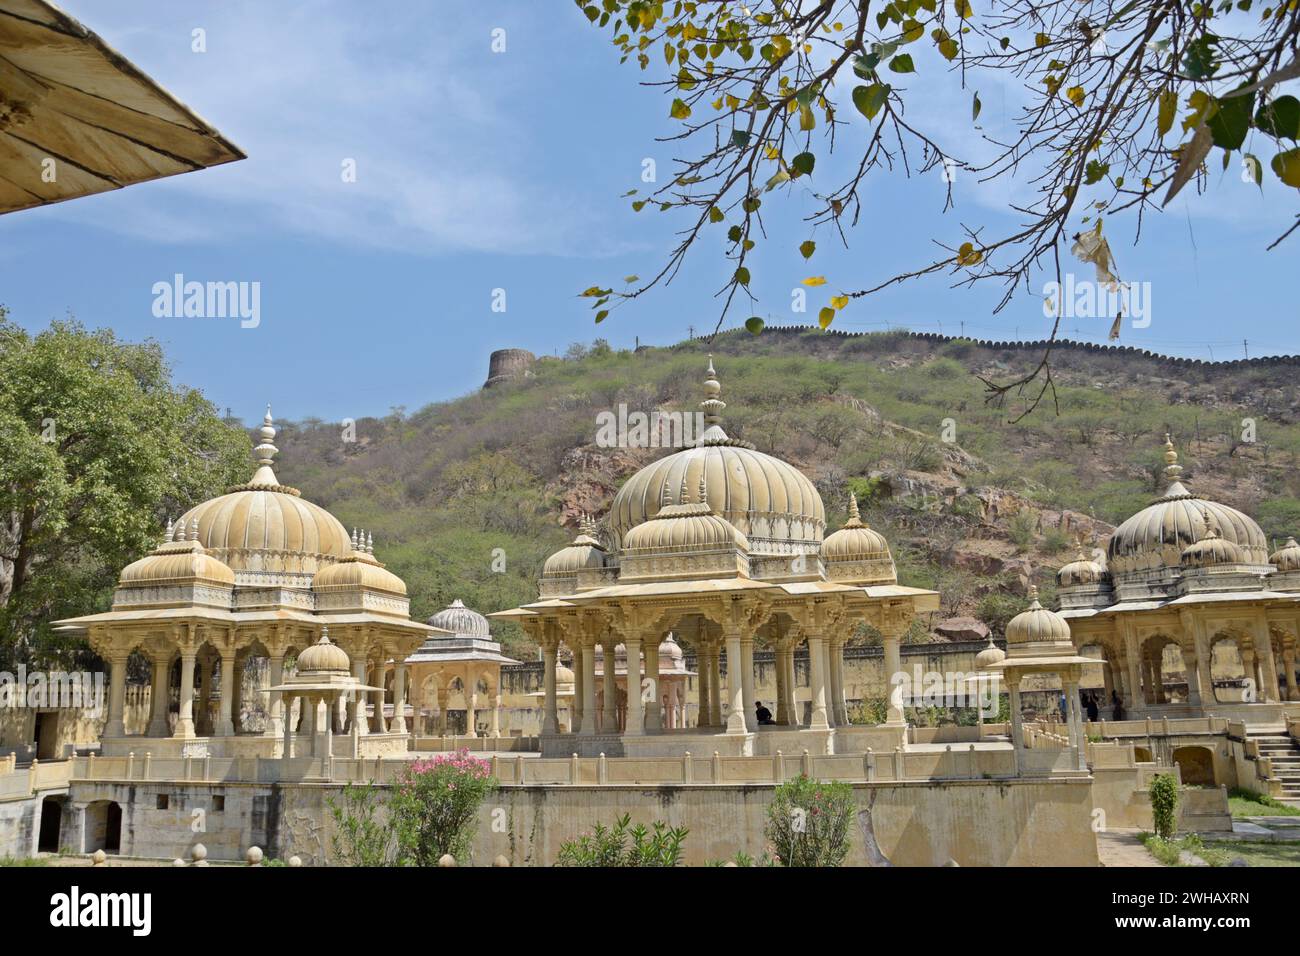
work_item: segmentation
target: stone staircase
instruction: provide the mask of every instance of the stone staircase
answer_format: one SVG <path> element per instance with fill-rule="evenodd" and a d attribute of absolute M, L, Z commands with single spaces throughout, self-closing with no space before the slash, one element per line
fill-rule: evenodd
<path fill-rule="evenodd" d="M 1251 740 L 1257 742 L 1260 756 L 1271 761 L 1273 776 L 1282 782 L 1282 794 L 1278 799 L 1284 803 L 1300 806 L 1300 748 L 1290 736 L 1284 733 L 1251 733 Z"/>

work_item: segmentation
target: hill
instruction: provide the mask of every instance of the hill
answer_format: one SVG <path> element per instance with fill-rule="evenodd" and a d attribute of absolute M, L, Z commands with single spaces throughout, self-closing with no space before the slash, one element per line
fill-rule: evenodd
<path fill-rule="evenodd" d="M 1194 490 L 1247 511 L 1275 538 L 1300 532 L 1300 396 L 1295 359 L 1213 364 L 1172 360 L 1132 350 L 1065 346 L 1053 356 L 1057 396 L 1014 425 L 1017 408 L 989 406 L 980 376 L 1007 379 L 1033 367 L 1042 351 L 1033 344 L 984 343 L 902 333 L 831 335 L 817 331 L 768 329 L 756 337 L 743 331 L 636 352 L 574 346 L 564 359 L 540 359 L 525 376 L 413 413 L 359 420 L 352 436 L 343 423 L 286 422 L 280 436 L 279 474 L 346 522 L 373 531 L 377 555 L 409 583 L 414 614 L 425 616 L 457 597 L 485 612 L 531 600 L 544 556 L 568 542 L 583 511 L 602 516 L 622 481 L 666 450 L 599 447 L 597 413 L 617 409 L 695 411 L 710 351 L 722 382 L 727 432 L 798 466 L 816 483 L 826 503 L 830 529 L 844 521 L 848 487 L 859 493 L 865 518 L 890 538 L 903 583 L 942 590 L 944 615 L 974 614 L 998 629 L 1020 607 L 1024 581 L 1033 578 L 1050 594 L 1054 569 L 1073 557 L 1076 534 L 1090 546 L 1159 493 L 1163 433 L 1171 431 Z M 513 627 L 500 635 L 518 653 L 531 653 Z"/>

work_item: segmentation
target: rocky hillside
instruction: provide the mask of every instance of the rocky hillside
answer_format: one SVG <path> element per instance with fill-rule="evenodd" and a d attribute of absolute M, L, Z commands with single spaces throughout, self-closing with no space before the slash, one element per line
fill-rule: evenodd
<path fill-rule="evenodd" d="M 1032 578 L 1050 593 L 1054 568 L 1073 557 L 1076 535 L 1089 547 L 1158 493 L 1163 434 L 1172 432 L 1194 489 L 1254 514 L 1271 537 L 1300 532 L 1300 384 L 1290 362 L 1216 365 L 1177 363 L 1128 350 L 1061 348 L 1052 355 L 1054 390 L 1032 414 L 1012 424 L 1024 406 L 988 404 L 982 378 L 1005 382 L 1034 367 L 1041 349 L 887 333 L 853 336 L 771 329 L 630 352 L 574 346 L 565 359 L 540 359 L 525 376 L 452 401 L 355 423 L 355 436 L 342 423 L 287 422 L 280 438 L 279 475 L 346 521 L 373 531 L 377 555 L 409 582 L 415 614 L 426 615 L 458 596 L 485 612 L 532 599 L 543 557 L 569 540 L 581 512 L 603 514 L 622 481 L 665 449 L 605 448 L 597 444 L 597 414 L 625 405 L 629 411 L 696 410 L 709 351 L 723 386 L 727 432 L 797 465 L 818 484 L 832 529 L 844 520 L 847 488 L 857 491 L 866 516 L 894 545 L 902 582 L 943 591 L 945 616 L 974 615 L 997 629 L 1019 608 L 1023 583 Z M 521 654 L 520 635 L 506 629 L 501 636 Z"/>

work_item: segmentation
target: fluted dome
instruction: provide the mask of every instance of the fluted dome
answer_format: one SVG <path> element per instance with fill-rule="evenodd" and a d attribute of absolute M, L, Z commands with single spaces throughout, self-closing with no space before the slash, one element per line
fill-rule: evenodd
<path fill-rule="evenodd" d="M 195 584 L 208 584 L 230 587 L 234 585 L 234 573 L 229 567 L 206 552 L 197 540 L 186 540 L 184 526 L 176 531 L 173 540 L 173 528 L 169 522 L 167 536 L 163 543 L 148 555 L 126 566 L 120 574 L 119 587 L 136 588 L 152 586 Z"/>
<path fill-rule="evenodd" d="M 753 552 L 760 555 L 816 554 L 822 540 L 825 524 L 824 505 L 813 483 L 794 466 L 728 437 L 720 425 L 720 412 L 726 407 L 719 397 L 721 388 L 710 360 L 702 407 L 707 428 L 698 445 L 661 458 L 634 474 L 617 493 L 610 508 L 609 525 L 615 548 L 625 547 L 627 533 L 667 506 L 689 502 L 682 490 L 696 488 L 703 477 L 707 482 L 709 507 L 745 535 Z"/>
<path fill-rule="evenodd" d="M 292 574 L 314 574 L 319 568 L 351 555 L 352 547 L 345 527 L 325 509 L 301 498 L 299 490 L 279 484 L 271 466 L 277 450 L 272 443 L 275 433 L 269 407 L 261 430 L 262 443 L 255 448 L 259 466 L 251 481 L 188 511 L 181 520 L 187 527 L 197 518 L 199 541 L 210 554 L 237 572 L 280 572 Z"/>
<path fill-rule="evenodd" d="M 315 575 L 312 581 L 312 591 L 319 593 L 347 590 L 370 589 L 405 596 L 407 592 L 405 583 L 376 560 L 368 548 L 363 547 L 355 550 L 348 556 L 324 568 Z"/>
<path fill-rule="evenodd" d="M 990 633 L 987 646 L 976 655 L 975 661 L 977 669 L 983 670 L 1006 659 L 1006 653 L 995 645 Z"/>
<path fill-rule="evenodd" d="M 459 599 L 455 599 L 450 605 L 430 617 L 427 622 L 429 625 L 449 631 L 455 636 L 474 637 L 487 639 L 491 637 L 489 623 L 485 616 L 469 608 Z"/>
<path fill-rule="evenodd" d="M 580 523 L 579 532 L 572 543 L 549 556 L 543 566 L 543 576 L 548 577 L 573 575 L 584 569 L 598 569 L 604 567 L 606 558 L 605 550 L 595 536 L 595 529 L 585 517 Z"/>
<path fill-rule="evenodd" d="M 821 551 L 830 579 L 834 581 L 852 581 L 856 583 L 897 583 L 897 573 L 888 544 L 883 535 L 868 526 L 861 520 L 856 495 L 849 495 L 849 518 L 842 527 L 824 539 Z"/>
<path fill-rule="evenodd" d="M 300 677 L 312 674 L 331 673 L 349 673 L 350 663 L 347 653 L 330 641 L 326 629 L 317 643 L 310 645 L 299 654 L 296 661 L 296 672 Z"/>
<path fill-rule="evenodd" d="M 1058 614 L 1043 607 L 1038 600 L 1038 589 L 1031 585 L 1029 592 L 1031 603 L 1029 608 L 1012 618 L 1006 628 L 1006 639 L 1008 646 L 1027 644 L 1058 644 L 1063 643 L 1072 647 L 1069 625 L 1065 619 Z"/>
<path fill-rule="evenodd" d="M 1269 562 L 1277 567 L 1279 572 L 1290 572 L 1300 570 L 1300 546 L 1294 537 L 1289 537 L 1283 547 L 1270 556 Z"/>
<path fill-rule="evenodd" d="M 746 551 L 750 548 L 745 535 L 723 517 L 709 511 L 707 505 L 696 503 L 673 506 L 673 513 L 669 514 L 667 509 L 630 530 L 624 541 L 624 553 L 630 554 L 640 551 L 663 553 L 686 550 L 693 551 L 706 551 L 724 548 L 735 548 Z"/>
<path fill-rule="evenodd" d="M 1057 581 L 1058 587 L 1072 587 L 1098 584 L 1103 582 L 1107 572 L 1099 563 L 1088 558 L 1080 545 L 1077 551 L 1075 560 L 1068 563 L 1061 567 L 1057 573 Z"/>
<path fill-rule="evenodd" d="M 1215 528 L 1211 527 L 1201 539 L 1182 551 L 1180 562 L 1183 568 L 1205 568 L 1224 565 L 1236 565 L 1244 562 L 1242 549 L 1235 544 L 1220 537 Z"/>
<path fill-rule="evenodd" d="M 1180 479 L 1182 471 L 1171 440 L 1166 435 L 1165 454 L 1165 475 L 1169 483 L 1164 496 L 1120 524 L 1112 536 L 1108 546 L 1108 569 L 1113 576 L 1136 572 L 1179 568 L 1184 549 L 1205 537 L 1208 530 L 1213 526 L 1222 540 L 1240 549 L 1240 563 L 1259 565 L 1267 563 L 1267 540 L 1262 530 L 1254 520 L 1231 507 L 1201 498 L 1189 492 Z"/>

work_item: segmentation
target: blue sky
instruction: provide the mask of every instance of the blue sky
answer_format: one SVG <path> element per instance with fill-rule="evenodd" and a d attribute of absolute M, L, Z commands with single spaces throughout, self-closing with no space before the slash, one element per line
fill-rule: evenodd
<path fill-rule="evenodd" d="M 666 100 L 629 64 L 568 0 L 440 0 L 436 3 L 375 3 L 121 0 L 109 4 L 64 0 L 63 6 L 250 154 L 244 162 L 0 218 L 0 300 L 21 324 L 33 330 L 67 314 L 133 339 L 161 340 L 181 381 L 200 387 L 220 406 L 252 421 L 269 400 L 283 417 L 354 418 L 457 396 L 480 385 L 492 349 L 517 346 L 548 354 L 601 334 L 617 346 L 671 343 L 716 322 L 715 293 L 729 271 L 713 237 L 676 280 L 595 326 L 580 290 L 630 274 L 651 275 L 669 250 L 678 220 L 648 210 L 636 215 L 621 194 L 640 184 L 643 158 L 655 158 L 661 180 L 670 173 L 674 148 L 653 139 L 670 130 Z M 1152 283 L 1151 327 L 1123 329 L 1123 343 L 1206 358 L 1240 357 L 1247 338 L 1251 355 L 1300 351 L 1294 278 L 1300 235 L 1270 254 L 1263 247 L 1285 228 L 1297 204 L 1274 179 L 1261 192 L 1231 170 L 1213 174 L 1206 196 L 1189 187 L 1164 215 L 1147 217 L 1140 246 L 1133 248 L 1131 223 L 1106 222 L 1122 277 Z M 808 317 L 790 315 L 790 289 L 810 273 L 856 289 L 930 260 L 936 238 L 959 241 L 960 222 L 983 224 L 992 232 L 1015 225 L 999 208 L 1019 187 L 956 182 L 957 212 L 942 216 L 943 184 L 937 173 L 911 180 L 877 178 L 868 186 L 863 220 L 844 251 L 800 223 L 798 207 L 768 203 L 770 244 L 752 264 L 759 304 L 734 310 L 729 325 L 756 313 L 775 323 L 809 320 L 829 291 L 814 293 Z M 941 275 L 853 305 L 836 323 L 851 330 L 904 326 L 997 338 L 1040 337 L 1048 330 L 1038 294 L 1023 294 L 996 316 L 997 289 L 953 290 Z M 188 279 L 261 282 L 261 324 L 245 330 L 235 320 L 154 317 L 152 286 L 180 272 Z M 918 77 L 914 119 L 978 152 L 981 143 L 969 120 L 969 93 Z M 982 123 L 995 130 L 1016 101 L 1015 89 L 981 89 Z M 1067 322 L 1072 337 L 1101 340 L 1108 321 Z M 820 248 L 811 267 L 794 250 L 811 236 Z M 207 53 L 191 52 L 193 29 L 206 30 Z M 356 159 L 357 182 L 342 182 L 343 160 Z M 506 52 L 492 52 L 493 29 L 504 29 Z M 497 288 L 506 290 L 506 312 L 490 308 Z"/>

